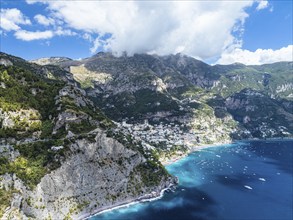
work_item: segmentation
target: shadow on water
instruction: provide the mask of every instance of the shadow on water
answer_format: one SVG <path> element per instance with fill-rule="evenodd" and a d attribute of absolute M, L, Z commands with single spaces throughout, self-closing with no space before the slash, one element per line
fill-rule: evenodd
<path fill-rule="evenodd" d="M 114 219 L 125 220 L 149 220 L 150 218 L 153 220 L 163 220 L 161 219 L 176 220 L 180 219 L 189 220 L 203 220 L 216 219 L 216 211 L 215 207 L 217 206 L 216 202 L 207 194 L 203 191 L 199 190 L 195 187 L 189 188 L 185 188 L 178 187 L 175 192 L 166 193 L 162 199 L 152 202 L 148 202 L 140 205 L 138 212 L 135 208 L 132 211 L 130 208 L 124 212 L 119 210 L 114 211 L 108 214 L 107 213 L 93 217 L 91 220 L 100 220 L 105 219 L 110 220 Z"/>
<path fill-rule="evenodd" d="M 179 185 L 174 192 L 166 192 L 162 199 L 131 206 L 129 208 L 114 210 L 110 212 L 99 215 L 90 220 L 159 220 L 165 219 L 172 220 L 193 220 L 254 219 L 270 219 L 287 220 L 292 219 L 292 191 L 289 190 L 292 182 L 293 166 L 292 158 L 293 146 L 293 139 L 280 142 L 276 141 L 253 141 L 241 142 L 232 146 L 226 146 L 219 148 L 213 148 L 191 154 L 186 158 L 171 165 L 167 168 L 170 173 L 179 177 Z M 245 187 L 251 185 L 251 189 Z"/>
<path fill-rule="evenodd" d="M 289 139 L 291 140 L 283 140 L 280 142 L 279 140 L 259 141 L 250 141 L 250 145 L 245 145 L 245 149 L 250 151 L 262 158 L 269 158 L 273 160 L 274 161 L 264 161 L 265 163 L 274 165 L 280 167 L 278 168 L 285 172 L 293 175 L 293 139 Z"/>
<path fill-rule="evenodd" d="M 233 176 L 219 175 L 215 175 L 215 178 L 217 182 L 221 184 L 229 187 L 235 189 L 244 191 L 242 190 L 244 190 L 243 186 L 251 183 L 257 181 L 256 177 L 252 175 L 246 174 L 234 174 Z"/>
<path fill-rule="evenodd" d="M 164 219 L 175 220 L 182 219 L 189 220 L 203 220 L 214 219 L 216 216 L 216 212 L 213 208 L 217 205 L 215 201 L 207 194 L 205 192 L 193 187 L 183 189 L 179 187 L 177 190 L 178 196 L 174 199 L 174 194 L 170 193 L 165 195 L 164 199 L 162 201 L 158 201 L 154 203 L 150 203 L 148 208 L 138 216 L 137 215 L 135 219 L 149 220 L 151 215 L 153 220 L 160 220 Z"/>

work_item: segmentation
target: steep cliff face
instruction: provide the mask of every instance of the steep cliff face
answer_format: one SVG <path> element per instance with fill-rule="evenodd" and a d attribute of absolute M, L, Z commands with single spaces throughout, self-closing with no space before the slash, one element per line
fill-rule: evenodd
<path fill-rule="evenodd" d="M 263 94 L 268 96 L 272 98 L 283 98 L 287 99 L 292 100 L 292 87 L 293 81 L 292 62 L 278 62 L 278 63 L 259 65 L 261 66 L 247 66 L 239 64 L 229 65 L 225 66 L 217 65 L 213 67 L 214 71 L 218 72 L 220 75 L 219 83 L 212 90 L 220 94 L 225 97 L 229 96 L 244 89 L 250 89 L 262 92 Z"/>
<path fill-rule="evenodd" d="M 71 61 L 71 59 L 70 58 L 62 57 L 51 57 L 49 58 L 41 58 L 36 60 L 32 60 L 31 63 L 34 63 L 40 65 L 49 65 L 47 64 L 55 65 L 59 63 L 62 63 L 67 61 Z"/>
<path fill-rule="evenodd" d="M 161 57 L 142 54 L 129 57 L 115 57 L 108 53 L 100 53 L 92 57 L 78 61 L 62 58 L 44 59 L 31 64 L 20 58 L 0 53 L 0 215 L 4 218 L 14 217 L 49 218 L 80 218 L 88 214 L 116 205 L 142 198 L 156 196 L 164 188 L 176 182 L 166 171 L 160 162 L 184 155 L 192 150 L 193 146 L 202 144 L 223 143 L 237 139 L 279 137 L 293 137 L 292 89 L 292 61 L 260 66 L 247 66 L 240 64 L 210 66 L 194 59 L 179 54 Z"/>
<path fill-rule="evenodd" d="M 241 123 L 244 127 L 250 131 L 252 137 L 264 138 L 271 137 L 285 137 L 292 133 L 293 127 L 293 113 L 284 108 L 281 101 L 277 101 L 268 97 L 261 93 L 253 90 L 245 89 L 238 93 L 236 93 L 226 99 L 225 104 L 228 110 L 234 117 L 237 121 Z"/>
<path fill-rule="evenodd" d="M 128 88 L 131 91 L 137 91 L 139 87 L 146 89 L 157 90 L 161 88 L 154 87 L 154 81 L 161 80 L 161 87 L 165 89 L 172 89 L 192 85 L 206 89 L 210 89 L 224 96 L 227 96 L 246 88 L 262 91 L 268 95 L 283 98 L 291 98 L 293 78 L 292 77 L 292 62 L 281 62 L 256 66 L 246 66 L 242 64 L 222 65 L 211 66 L 190 57 L 185 56 L 181 54 L 165 56 L 161 56 L 141 54 L 136 54 L 131 57 L 124 56 L 120 57 L 115 57 L 109 53 L 100 53 L 92 57 L 79 61 L 65 60 L 57 63 L 53 60 L 50 64 L 57 64 L 61 67 L 71 71 L 74 75 L 84 73 L 91 73 L 87 79 L 75 78 L 87 88 L 95 88 L 99 91 L 113 93 L 125 92 Z M 99 77 L 99 74 L 106 74 L 107 81 L 103 77 Z"/>
<path fill-rule="evenodd" d="M 132 123 L 145 120 L 154 121 L 180 121 L 186 117 L 195 122 L 200 120 L 193 120 L 199 107 L 196 103 L 208 104 L 208 99 L 203 98 L 203 91 L 212 99 L 213 93 L 222 96 L 227 104 L 213 108 L 213 117 L 218 118 L 216 113 L 233 115 L 231 120 L 235 120 L 241 133 L 247 133 L 247 125 L 251 117 L 244 117 L 240 120 L 237 114 L 238 110 L 242 108 L 266 112 L 265 103 L 268 99 L 275 106 L 279 105 L 281 98 L 292 104 L 292 87 L 293 81 L 292 62 L 282 62 L 257 66 L 247 66 L 240 64 L 210 66 L 202 62 L 180 54 L 160 57 L 153 55 L 137 54 L 131 57 L 124 56 L 120 57 L 115 57 L 108 53 L 100 53 L 92 57 L 79 61 L 70 61 L 59 63 L 61 67 L 70 69 L 75 79 L 83 85 L 88 95 L 109 117 L 119 121 L 128 120 Z M 245 90 L 253 92 L 260 92 L 266 100 L 261 104 L 253 101 L 248 104 L 247 99 L 234 99 L 235 95 Z M 262 115 L 258 119 L 259 124 L 265 122 L 266 116 Z M 286 131 L 292 134 L 291 127 L 285 122 Z M 192 102 L 183 94 L 193 94 Z M 246 137 L 261 137 L 253 132 Z M 283 119 L 274 118 L 281 125 Z M 166 116 L 160 118 L 156 117 L 158 113 Z M 209 121 L 211 117 L 206 114 L 205 120 Z M 274 137 L 273 133 L 268 132 L 268 137 Z M 199 109 L 202 113 L 209 107 Z M 285 115 L 290 110 L 284 107 Z M 287 116 L 286 120 L 291 122 L 291 118 Z M 245 94 L 251 98 L 254 94 Z M 276 125 L 272 124 L 268 127 L 272 128 Z M 208 122 L 212 127 L 213 122 Z M 280 130 L 276 126 L 274 130 Z"/>
<path fill-rule="evenodd" d="M 119 57 L 115 57 L 108 53 L 100 53 L 92 57 L 79 61 L 70 61 L 59 63 L 62 68 L 69 69 L 75 79 L 85 90 L 96 106 L 98 106 L 111 118 L 115 120 L 120 121 L 127 119 L 133 122 L 140 121 L 147 119 L 151 121 L 159 121 L 163 119 L 173 121 L 177 118 L 185 115 L 186 111 L 181 103 L 173 93 L 177 90 L 188 90 L 189 87 L 195 87 L 210 88 L 216 85 L 219 77 L 211 71 L 210 67 L 204 63 L 182 55 L 175 55 L 163 57 L 141 54 L 130 57 L 125 56 Z M 168 117 L 160 117 L 160 115 L 168 115 Z"/>
<path fill-rule="evenodd" d="M 57 219 L 80 218 L 105 208 L 142 198 L 157 196 L 162 189 L 176 183 L 175 179 L 169 175 L 151 151 L 143 147 L 140 141 L 134 140 L 130 133 L 119 130 L 114 122 L 108 118 L 85 96 L 86 92 L 77 86 L 68 72 L 53 66 L 47 66 L 43 67 L 28 63 L 23 60 L 5 54 L 1 54 L 10 65 L 0 65 L 0 82 L 6 86 L 0 88 L 1 99 L 0 106 L 0 193 L 1 197 L 0 210 L 0 216 L 4 219 L 11 218 L 20 219 L 24 218 L 49 219 Z"/>
<path fill-rule="evenodd" d="M 212 72 L 210 66 L 202 62 L 180 54 L 161 57 L 143 54 L 137 54 L 131 57 L 124 56 L 120 57 L 115 57 L 108 53 L 100 53 L 92 57 L 79 61 L 71 61 L 59 63 L 59 66 L 70 70 L 79 82 L 87 88 L 94 88 L 100 91 L 107 92 L 111 94 L 121 93 L 127 91 L 134 92 L 141 89 L 148 89 L 158 91 L 164 91 L 169 88 L 175 88 L 188 85 L 195 85 L 204 88 L 210 88 L 215 85 L 215 83 L 219 77 L 216 73 Z M 84 75 L 88 75 L 88 79 L 80 79 L 79 76 L 82 72 Z M 105 81 L 103 74 L 107 76 Z M 90 81 L 92 84 L 84 83 Z"/>
<path fill-rule="evenodd" d="M 146 158 L 139 152 L 126 147 L 116 140 L 106 135 L 102 130 L 98 129 L 91 133 L 93 139 L 89 140 L 87 138 L 77 139 L 69 139 L 68 149 L 66 158 L 62 163 L 60 167 L 45 175 L 36 186 L 32 189 L 26 186 L 25 183 L 14 174 L 8 174 L 2 175 L 1 186 L 7 191 L 13 189 L 14 191 L 10 207 L 6 209 L 3 215 L 4 219 L 17 213 L 21 216 L 25 216 L 40 219 L 62 219 L 69 217 L 75 219 L 84 217 L 89 214 L 93 214 L 108 207 L 114 206 L 135 200 L 144 197 L 158 196 L 161 190 L 175 183 L 175 180 L 159 167 L 151 166 Z M 153 180 L 148 180 L 149 176 L 145 177 L 148 173 L 158 173 L 153 176 Z"/>
<path fill-rule="evenodd" d="M 273 111 L 288 116 L 284 117 L 274 117 L 275 123 L 268 123 L 266 115 L 257 116 L 258 126 L 263 123 L 262 130 L 270 129 L 279 130 L 279 126 L 285 126 L 281 129 L 286 137 L 292 135 L 291 123 L 292 89 L 293 80 L 292 67 L 292 62 L 282 62 L 257 66 L 247 66 L 240 64 L 210 66 L 202 62 L 180 54 L 160 57 L 155 55 L 137 54 L 131 57 L 124 56 L 120 57 L 115 57 L 109 53 L 100 53 L 92 57 L 78 61 L 59 58 L 58 65 L 72 73 L 75 80 L 79 82 L 93 102 L 97 106 L 111 118 L 118 121 L 126 120 L 131 123 L 142 122 L 146 119 L 151 123 L 165 123 L 175 122 L 179 124 L 186 123 L 192 127 L 194 132 L 201 133 L 200 125 L 205 124 L 210 126 L 203 126 L 209 137 L 215 134 L 212 127 L 223 125 L 228 136 L 241 138 L 243 136 L 235 135 L 235 128 L 246 137 L 261 137 L 258 131 L 254 133 L 251 129 L 247 130 L 253 117 L 246 115 L 240 117 L 238 112 L 243 110 L 252 112 L 254 111 L 267 113 L 266 103 L 271 106 L 275 106 Z M 265 102 L 250 101 L 246 98 L 236 98 L 237 94 L 241 94 L 247 97 L 257 97 L 253 94 L 248 94 L 248 90 L 252 93 L 261 93 Z M 213 106 L 207 99 L 213 100 L 213 93 L 222 96 L 224 100 L 220 106 Z M 218 115 L 227 115 L 233 123 L 226 123 Z M 266 137 L 273 137 L 281 133 L 268 131 Z M 52 64 L 56 64 L 55 59 L 51 59 Z M 284 106 L 276 111 L 278 105 Z M 192 94 L 192 98 L 185 96 Z M 214 124 L 217 120 L 222 122 Z M 234 128 L 228 129 L 233 124 Z M 252 127 L 257 125 L 253 123 Z M 204 118 L 205 122 L 200 119 Z M 206 116 L 198 116 L 198 114 Z"/>

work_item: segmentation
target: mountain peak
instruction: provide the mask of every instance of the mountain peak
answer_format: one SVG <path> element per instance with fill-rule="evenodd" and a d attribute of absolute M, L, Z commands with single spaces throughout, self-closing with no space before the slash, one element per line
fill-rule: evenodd
<path fill-rule="evenodd" d="M 73 60 L 67 57 L 62 57 L 54 56 L 52 57 L 46 58 L 42 58 L 29 61 L 29 62 L 34 63 L 40 65 L 51 65 L 49 64 L 53 65 L 67 61 L 69 61 Z"/>

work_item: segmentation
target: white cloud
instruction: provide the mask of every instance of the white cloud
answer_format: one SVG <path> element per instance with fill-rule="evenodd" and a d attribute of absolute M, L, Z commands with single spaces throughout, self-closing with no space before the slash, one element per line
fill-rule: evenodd
<path fill-rule="evenodd" d="M 258 65 L 268 63 L 272 63 L 282 61 L 293 61 L 293 45 L 289 45 L 287 46 L 277 50 L 267 49 L 257 49 L 257 50 L 253 52 L 248 50 L 244 50 L 239 48 L 236 48 L 231 51 L 227 51 L 222 54 L 220 59 L 217 62 L 217 64 L 227 64 L 236 63 L 234 62 L 242 63 L 248 65 Z"/>
<path fill-rule="evenodd" d="M 259 10 L 257 11 L 267 8 L 269 6 L 269 2 L 266 0 L 260 0 L 258 3 L 257 8 L 256 6 L 256 10 Z"/>
<path fill-rule="evenodd" d="M 54 35 L 61 36 L 76 36 L 77 34 L 77 33 L 72 31 L 68 29 L 64 29 L 61 27 L 56 27 L 58 28 L 54 31 Z"/>
<path fill-rule="evenodd" d="M 28 18 L 23 15 L 21 11 L 15 8 L 11 8 L 13 9 L 1 9 L 0 18 L 0 26 L 3 30 L 8 31 L 15 31 L 20 29 L 19 25 L 30 25 L 31 23 L 31 22 Z"/>
<path fill-rule="evenodd" d="M 14 34 L 16 38 L 25 41 L 40 40 L 44 39 L 48 39 L 53 37 L 53 32 L 48 30 L 46 31 L 37 31 L 33 32 L 24 30 L 19 30 L 14 33 Z"/>
<path fill-rule="evenodd" d="M 55 19 L 45 17 L 44 15 L 38 14 L 34 16 L 34 19 L 40 24 L 46 26 L 53 25 L 55 23 L 54 20 Z"/>
<path fill-rule="evenodd" d="M 245 11 L 246 7 L 251 7 L 255 1 L 250 0 L 246 1 L 137 1 L 116 2 L 104 1 L 75 1 L 74 4 L 70 1 L 38 1 L 47 5 L 47 10 L 54 19 L 62 21 L 67 28 L 81 31 L 88 34 L 84 36 L 93 43 L 91 50 L 93 52 L 102 47 L 105 50 L 110 50 L 119 55 L 125 51 L 129 54 L 138 53 L 156 53 L 160 55 L 180 52 L 201 59 L 205 59 L 214 56 L 218 56 L 228 47 L 232 45 L 241 43 L 241 39 L 239 39 L 239 33 L 243 32 L 243 24 L 248 15 Z M 90 35 L 99 37 L 95 39 L 88 38 Z M 37 1 L 30 1 L 31 4 Z"/>
<path fill-rule="evenodd" d="M 41 40 L 48 39 L 49 39 L 55 36 L 76 36 L 77 34 L 77 33 L 70 30 L 66 29 L 65 30 L 60 27 L 59 27 L 55 30 L 37 31 L 33 31 L 19 30 L 14 33 L 14 36 L 18 39 L 25 41 Z"/>
<path fill-rule="evenodd" d="M 28 4 L 32 4 L 40 2 L 40 0 L 27 0 L 26 1 Z"/>
<path fill-rule="evenodd" d="M 30 4 L 39 3 L 46 4 L 49 17 L 39 14 L 34 17 L 37 22 L 45 26 L 53 25 L 52 30 L 31 32 L 19 29 L 18 23 L 9 24 L 10 29 L 15 31 L 16 38 L 27 41 L 42 39 L 49 39 L 55 36 L 78 36 L 88 41 L 92 44 L 90 51 L 94 53 L 99 50 L 109 50 L 118 55 L 125 51 L 130 55 L 137 53 L 155 53 L 161 55 L 181 53 L 203 60 L 208 59 L 215 60 L 216 57 L 220 57 L 217 63 L 224 64 L 239 62 L 246 64 L 257 64 L 270 63 L 285 60 L 292 60 L 292 45 L 277 50 L 265 49 L 259 49 L 254 52 L 242 49 L 242 35 L 245 31 L 244 26 L 245 21 L 249 15 L 245 10 L 249 7 L 255 7 L 258 11 L 269 7 L 274 10 L 267 0 L 227 1 L 117 1 L 76 1 L 72 5 L 72 1 L 26 0 Z M 26 19 L 21 13 L 22 21 Z"/>
<path fill-rule="evenodd" d="M 82 36 L 82 38 L 90 42 L 93 42 L 93 40 L 92 36 L 88 33 L 84 33 Z"/>
<path fill-rule="evenodd" d="M 99 48 L 108 48 L 109 40 L 107 39 L 105 40 L 101 38 L 103 37 L 98 37 L 92 42 L 93 44 L 93 45 L 90 49 L 91 53 L 95 53 Z"/>

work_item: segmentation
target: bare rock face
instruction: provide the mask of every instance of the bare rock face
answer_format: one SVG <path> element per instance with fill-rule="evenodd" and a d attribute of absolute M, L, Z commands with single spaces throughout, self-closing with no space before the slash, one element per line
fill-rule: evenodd
<path fill-rule="evenodd" d="M 7 128 L 11 128 L 15 126 L 15 124 L 13 120 L 8 116 L 4 116 L 2 120 L 2 127 Z"/>
<path fill-rule="evenodd" d="M 17 177 L 7 174 L 2 182 L 2 187 L 9 187 L 13 186 L 17 191 L 13 198 L 13 206 L 20 210 L 23 216 L 29 216 L 33 218 L 40 219 L 52 218 L 53 219 L 62 219 L 66 217 L 71 217 L 75 219 L 81 218 L 111 206 L 125 203 L 150 194 L 158 195 L 160 191 L 171 184 L 175 184 L 175 180 L 170 177 L 161 177 L 160 183 L 155 186 L 148 186 L 141 178 L 142 173 L 136 172 L 136 168 L 140 166 L 146 162 L 145 157 L 140 153 L 127 148 L 115 139 L 108 137 L 102 130 L 97 130 L 94 142 L 86 139 L 76 139 L 70 146 L 71 156 L 63 163 L 61 167 L 44 176 L 39 184 L 32 191 L 25 187 L 23 183 Z M 131 176 L 136 176 L 136 182 L 132 181 Z M 12 213 L 14 209 L 9 209 L 6 214 Z M 134 184 L 138 186 L 140 190 L 136 191 Z"/>
<path fill-rule="evenodd" d="M 287 83 L 285 84 L 279 85 L 276 89 L 276 93 L 278 93 L 288 91 L 292 91 L 293 89 L 293 83 Z"/>
<path fill-rule="evenodd" d="M 12 66 L 13 64 L 10 60 L 2 58 L 0 60 L 0 65 L 8 66 Z"/>
<path fill-rule="evenodd" d="M 59 129 L 67 123 L 71 122 L 75 122 L 78 123 L 82 121 L 83 120 L 88 118 L 88 116 L 84 114 L 77 114 L 76 112 L 70 111 L 64 111 L 66 112 L 61 112 L 58 116 L 56 122 L 53 132 L 54 133 L 56 133 L 58 129 Z"/>
<path fill-rule="evenodd" d="M 236 139 L 258 137 L 262 138 L 292 136 L 293 123 L 292 100 L 292 79 L 287 64 L 278 63 L 276 68 L 272 65 L 247 68 L 240 64 L 225 66 L 218 65 L 212 66 L 180 54 L 161 57 L 154 55 L 139 54 L 129 57 L 125 56 L 115 57 L 110 54 L 101 53 L 89 58 L 78 61 L 56 57 L 28 62 L 20 58 L 14 57 L 0 52 L 0 66 L 6 70 L 16 69 L 9 74 L 19 82 L 19 87 L 25 87 L 34 101 L 24 109 L 19 108 L 15 110 L 4 106 L 0 108 L 0 127 L 4 138 L 0 139 L 0 194 L 5 193 L 7 201 L 4 205 L 0 204 L 0 216 L 5 219 L 80 219 L 99 211 L 136 200 L 157 196 L 165 188 L 177 182 L 169 175 L 158 160 L 158 156 L 183 155 L 195 145 L 227 142 Z M 48 96 L 29 76 L 15 77 L 23 71 L 18 68 L 29 71 L 48 87 Z M 35 98 L 42 94 L 47 96 L 45 100 L 50 100 L 47 113 L 42 107 L 44 103 Z M 0 81 L 0 90 L 9 90 L 9 82 Z M 10 96 L 6 95 L 5 100 L 9 103 Z M 279 73 L 280 67 L 284 73 Z M 15 131 L 17 135 L 9 131 Z"/>
<path fill-rule="evenodd" d="M 225 105 L 226 103 L 227 108 L 235 110 L 235 109 L 244 108 L 246 105 L 247 107 L 248 101 L 234 98 L 230 97 L 229 96 L 226 100 Z"/>
<path fill-rule="evenodd" d="M 6 86 L 4 82 L 0 82 L 0 88 L 6 89 Z"/>
<path fill-rule="evenodd" d="M 56 104 L 59 104 L 61 98 L 67 96 L 73 100 L 74 100 L 75 104 L 79 107 L 83 107 L 87 105 L 93 106 L 93 103 L 84 97 L 86 95 L 84 90 L 80 89 L 77 87 L 66 86 L 59 91 L 59 94 L 56 98 L 55 96 L 56 102 Z"/>
<path fill-rule="evenodd" d="M 11 160 L 15 160 L 19 155 L 19 152 L 18 151 L 14 151 L 13 147 L 9 144 L 4 143 L 0 143 L 0 154 L 1 156 L 6 158 L 11 161 Z"/>
<path fill-rule="evenodd" d="M 30 61 L 32 63 L 34 63 L 40 65 L 52 65 L 57 64 L 63 62 L 69 61 L 72 59 L 65 57 L 52 57 L 48 58 L 42 58 Z"/>

